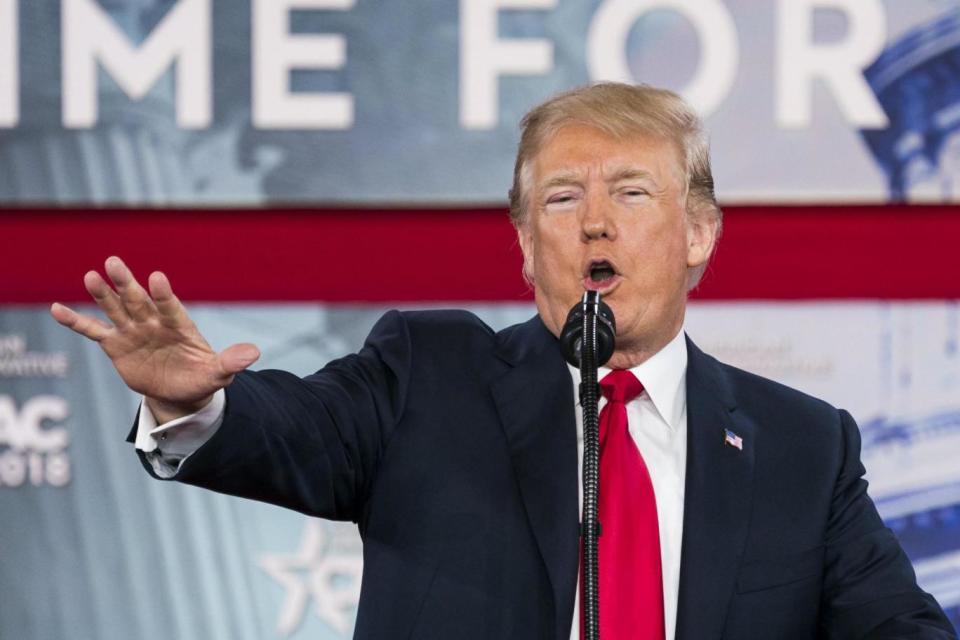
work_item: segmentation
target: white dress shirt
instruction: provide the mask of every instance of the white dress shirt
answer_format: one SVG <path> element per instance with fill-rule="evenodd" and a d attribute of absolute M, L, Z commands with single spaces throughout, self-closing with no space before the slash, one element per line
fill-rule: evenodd
<path fill-rule="evenodd" d="M 163 478 L 169 478 L 175 475 L 184 460 L 212 437 L 222 423 L 225 409 L 225 392 L 221 389 L 216 392 L 210 402 L 198 412 L 158 425 L 154 416 L 144 400 L 141 401 L 135 443 L 136 449 L 143 451 L 156 474 Z"/>
<path fill-rule="evenodd" d="M 656 501 L 660 542 L 664 604 L 665 639 L 673 640 L 675 635 L 682 539 L 687 441 L 686 385 L 687 351 L 685 337 L 681 330 L 670 343 L 646 361 L 631 370 L 644 387 L 644 393 L 626 404 L 629 431 L 642 456 L 650 474 Z M 580 502 L 582 507 L 583 420 L 581 411 L 576 410 Z M 578 580 L 571 640 L 579 640 L 580 587 Z M 580 370 L 570 366 L 574 387 L 574 397 L 579 398 Z M 602 366 L 598 371 L 598 379 L 602 379 L 611 369 Z M 601 396 L 598 409 L 603 410 L 607 400 Z"/>
<path fill-rule="evenodd" d="M 687 348 L 682 330 L 661 351 L 631 370 L 644 386 L 644 392 L 626 405 L 630 433 L 642 455 L 651 477 L 656 500 L 661 552 L 666 640 L 673 640 L 675 635 L 683 520 L 687 430 L 686 386 Z M 225 406 L 225 392 L 219 389 L 208 405 L 196 413 L 159 425 L 145 402 L 141 403 L 134 447 L 144 452 L 157 475 L 166 479 L 175 475 L 183 461 L 207 441 L 222 425 Z M 582 506 L 582 449 L 583 433 L 582 414 L 579 410 L 575 411 L 578 440 L 578 480 L 580 500 Z M 571 640 L 579 640 L 579 584 L 578 580 Z M 579 398 L 580 371 L 569 366 L 574 386 L 574 397 Z M 611 371 L 602 366 L 598 372 L 598 380 Z M 602 396 L 598 407 L 602 410 L 606 402 Z"/>

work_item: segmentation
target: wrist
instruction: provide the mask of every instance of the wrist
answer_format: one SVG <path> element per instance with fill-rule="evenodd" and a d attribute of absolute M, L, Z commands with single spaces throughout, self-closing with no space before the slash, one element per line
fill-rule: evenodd
<path fill-rule="evenodd" d="M 213 400 L 213 394 L 211 394 L 194 402 L 181 402 L 173 403 L 153 398 L 147 397 L 145 399 L 146 404 L 153 415 L 158 426 L 179 418 L 196 413 L 206 407 Z"/>

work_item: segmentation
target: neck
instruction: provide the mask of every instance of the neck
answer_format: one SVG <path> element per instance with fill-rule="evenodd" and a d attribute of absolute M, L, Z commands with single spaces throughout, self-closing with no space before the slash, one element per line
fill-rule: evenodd
<path fill-rule="evenodd" d="M 605 366 L 614 369 L 630 369 L 639 365 L 646 361 L 662 349 L 668 343 L 665 343 L 657 348 L 647 350 L 625 351 L 616 351 Z"/>
<path fill-rule="evenodd" d="M 651 339 L 632 341 L 621 336 L 617 336 L 618 345 L 613 355 L 605 366 L 614 369 L 630 369 L 643 363 L 667 346 L 678 334 L 682 327 L 682 318 L 679 324 L 667 331 L 661 333 Z"/>

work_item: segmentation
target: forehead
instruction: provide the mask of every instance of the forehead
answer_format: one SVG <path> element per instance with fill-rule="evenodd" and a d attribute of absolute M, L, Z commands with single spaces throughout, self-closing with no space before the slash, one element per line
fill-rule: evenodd
<path fill-rule="evenodd" d="M 678 185 L 682 175 L 679 150 L 675 144 L 661 137 L 645 135 L 615 136 L 597 128 L 573 123 L 560 129 L 543 143 L 530 162 L 535 186 L 560 174 L 575 174 L 585 178 L 594 176 L 602 178 L 621 173 L 626 169 L 645 172 L 667 183 L 672 178 Z"/>

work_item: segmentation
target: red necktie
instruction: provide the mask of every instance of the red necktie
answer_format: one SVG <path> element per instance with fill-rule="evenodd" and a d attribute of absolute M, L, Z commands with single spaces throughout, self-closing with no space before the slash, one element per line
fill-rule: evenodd
<path fill-rule="evenodd" d="M 664 622 L 661 559 L 655 495 L 647 467 L 628 429 L 626 403 L 643 393 L 643 386 L 630 370 L 614 370 L 601 380 L 600 385 L 607 402 L 599 416 L 600 461 L 599 516 L 602 529 L 598 544 L 599 555 L 600 633 L 601 640 L 664 640 Z"/>

